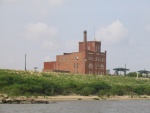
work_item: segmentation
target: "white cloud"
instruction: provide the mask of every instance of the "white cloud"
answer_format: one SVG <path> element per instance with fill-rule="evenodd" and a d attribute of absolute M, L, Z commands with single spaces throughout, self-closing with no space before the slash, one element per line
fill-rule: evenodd
<path fill-rule="evenodd" d="M 16 3 L 20 2 L 20 0 L 0 0 L 4 3 Z"/>
<path fill-rule="evenodd" d="M 33 23 L 35 24 L 31 23 L 33 24 L 27 24 L 25 27 L 25 33 L 24 34 L 26 38 L 32 40 L 36 40 L 50 38 L 55 38 L 57 34 L 57 29 L 53 27 L 51 27 L 44 23 Z"/>
<path fill-rule="evenodd" d="M 111 24 L 105 27 L 99 29 L 96 33 L 96 37 L 100 39 L 100 40 L 104 42 L 104 44 L 115 44 L 120 43 L 126 38 L 128 30 L 127 30 L 119 20 L 118 20 L 116 21 L 115 21 Z"/>

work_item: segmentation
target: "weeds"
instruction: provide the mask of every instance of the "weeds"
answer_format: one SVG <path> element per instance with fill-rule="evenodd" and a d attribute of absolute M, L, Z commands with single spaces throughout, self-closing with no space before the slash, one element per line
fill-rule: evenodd
<path fill-rule="evenodd" d="M 89 96 L 87 95 L 97 95 L 100 97 L 107 97 L 117 95 L 121 96 L 124 95 L 131 95 L 129 96 L 133 97 L 136 95 L 150 95 L 150 83 L 149 79 L 138 79 L 138 80 L 134 77 L 113 76 L 105 76 L 87 75 L 71 74 L 51 73 L 38 73 L 22 71 L 0 69 L 0 93 L 4 93 L 9 95 L 12 96 L 18 96 L 22 95 L 27 96 L 38 96 L 43 95 L 47 96 L 58 95 L 69 95 L 73 94 Z"/>

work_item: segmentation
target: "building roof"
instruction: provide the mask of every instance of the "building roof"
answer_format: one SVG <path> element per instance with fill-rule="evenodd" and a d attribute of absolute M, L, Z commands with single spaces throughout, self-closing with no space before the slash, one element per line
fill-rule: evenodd
<path fill-rule="evenodd" d="M 120 68 L 115 68 L 112 70 L 121 71 L 129 71 L 129 69 L 118 67 Z"/>
<path fill-rule="evenodd" d="M 141 73 L 150 73 L 150 71 L 144 70 L 141 70 L 137 72 Z"/>

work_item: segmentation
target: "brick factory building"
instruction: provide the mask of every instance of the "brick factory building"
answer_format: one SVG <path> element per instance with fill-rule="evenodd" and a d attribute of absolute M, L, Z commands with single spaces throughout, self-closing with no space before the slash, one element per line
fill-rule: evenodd
<path fill-rule="evenodd" d="M 83 34 L 84 34 L 84 38 L 83 42 L 79 42 L 79 52 L 65 53 L 63 54 L 65 55 L 57 55 L 56 57 L 56 61 L 48 62 L 44 62 L 44 67 L 43 71 L 45 72 L 49 71 L 54 72 L 67 72 L 77 74 L 89 74 L 102 75 L 106 75 L 106 50 L 105 52 L 101 52 L 101 42 L 99 41 L 87 41 L 87 31 L 84 31 Z"/>

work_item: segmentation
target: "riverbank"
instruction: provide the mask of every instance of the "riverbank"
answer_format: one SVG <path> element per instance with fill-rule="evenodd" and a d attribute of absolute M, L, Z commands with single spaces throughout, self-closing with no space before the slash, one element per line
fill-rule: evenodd
<path fill-rule="evenodd" d="M 150 100 L 150 96 L 146 95 L 136 96 L 137 95 L 131 96 L 127 95 L 123 96 L 112 96 L 108 97 L 104 96 L 101 97 L 97 96 L 91 96 L 93 95 L 89 96 L 83 96 L 75 95 L 63 96 L 59 95 L 61 96 L 32 96 L 28 97 L 22 96 L 14 96 L 10 97 L 6 96 L 7 97 L 1 96 L 0 99 L 1 100 L 5 98 L 9 100 L 13 100 L 28 101 L 34 100 L 37 101 L 50 101 L 48 102 L 53 101 L 58 101 L 73 100 Z"/>
<path fill-rule="evenodd" d="M 31 100 L 32 98 L 36 100 L 40 99 L 43 100 L 55 101 L 56 99 L 56 101 L 63 100 L 140 100 L 144 99 L 145 100 L 150 99 L 150 96 L 145 95 L 139 96 L 127 96 L 129 95 L 121 96 L 112 96 L 108 97 L 104 96 L 103 97 L 95 96 L 80 96 L 74 95 L 76 96 L 50 96 L 42 97 L 44 96 L 39 96 L 35 98 L 36 97 L 30 97 Z"/>
<path fill-rule="evenodd" d="M 148 99 L 150 97 L 146 96 L 141 97 L 137 95 L 150 95 L 150 78 L 138 78 L 126 76 L 125 77 L 121 76 L 115 76 L 87 75 L 74 74 L 54 73 L 31 73 L 27 71 L 4 70 L 0 69 L 0 93 L 9 95 L 11 97 L 16 96 L 16 97 L 21 95 L 29 98 L 33 97 L 37 100 L 40 96 L 44 99 L 55 100 L 85 100 L 83 99 L 90 100 L 94 99 L 97 100 L 105 99 L 103 100 L 112 99 L 124 99 L 124 95 L 127 95 L 126 99 L 134 98 L 139 99 L 137 98 L 143 99 L 144 98 Z M 54 95 L 74 95 L 72 96 L 56 96 Z M 96 95 L 94 96 L 89 96 L 91 95 Z M 117 97 L 113 95 L 118 95 Z"/>

